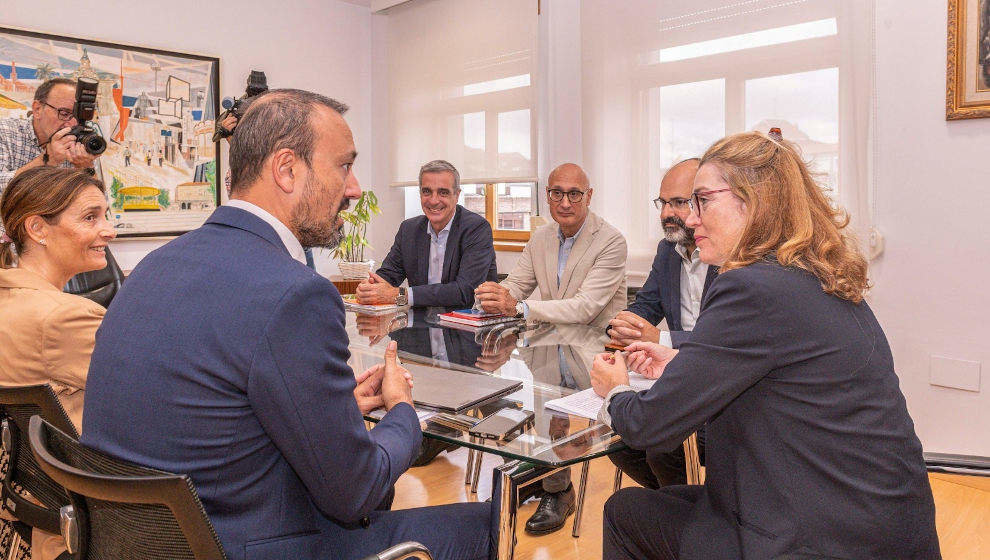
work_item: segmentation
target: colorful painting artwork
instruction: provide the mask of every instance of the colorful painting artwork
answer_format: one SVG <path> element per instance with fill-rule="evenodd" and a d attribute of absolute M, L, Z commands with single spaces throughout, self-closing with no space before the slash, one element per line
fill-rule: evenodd
<path fill-rule="evenodd" d="M 212 140 L 214 121 L 219 111 L 219 58 L 207 57 L 44 34 L 0 27 L 0 117 L 28 117 L 35 89 L 45 80 L 57 77 L 87 77 L 99 80 L 98 107 L 94 120 L 109 144 L 105 153 L 97 159 L 98 169 L 107 187 L 113 221 L 120 237 L 176 235 L 200 226 L 219 203 L 219 146 Z"/>
<path fill-rule="evenodd" d="M 946 118 L 950 120 L 959 119 L 990 117 L 990 0 L 948 0 L 947 86 L 946 91 Z"/>

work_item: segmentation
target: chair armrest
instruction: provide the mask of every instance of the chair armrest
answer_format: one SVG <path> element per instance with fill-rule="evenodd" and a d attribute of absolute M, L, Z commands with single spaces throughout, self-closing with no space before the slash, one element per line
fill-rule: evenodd
<path fill-rule="evenodd" d="M 417 542 L 409 541 L 391 547 L 378 554 L 369 556 L 362 560 L 403 560 L 411 557 L 420 560 L 432 560 L 432 557 L 428 549 L 423 545 Z"/>

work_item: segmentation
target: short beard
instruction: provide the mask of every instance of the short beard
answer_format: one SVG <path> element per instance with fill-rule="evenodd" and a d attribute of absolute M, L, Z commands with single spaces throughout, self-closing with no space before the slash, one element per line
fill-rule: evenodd
<path fill-rule="evenodd" d="M 686 227 L 684 222 L 676 216 L 671 216 L 662 220 L 662 225 L 665 239 L 671 243 L 683 245 L 694 244 L 694 230 Z M 677 230 L 669 231 L 663 226 L 672 225 L 677 226 Z"/>
<path fill-rule="evenodd" d="M 318 218 L 323 209 L 316 199 L 314 186 L 311 181 L 307 186 L 307 193 L 292 211 L 290 215 L 290 227 L 295 233 L 300 243 L 304 247 L 335 249 L 344 238 L 344 231 L 343 224 L 339 227 L 334 227 L 340 212 L 349 208 L 350 199 L 343 198 L 337 210 L 329 220 L 324 221 Z"/>

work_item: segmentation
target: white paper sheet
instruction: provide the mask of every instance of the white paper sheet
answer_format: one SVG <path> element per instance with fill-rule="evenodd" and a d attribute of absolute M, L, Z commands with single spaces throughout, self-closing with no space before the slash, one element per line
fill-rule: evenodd
<path fill-rule="evenodd" d="M 592 388 L 563 397 L 545 402 L 545 408 L 586 418 L 596 420 L 599 412 L 604 402 L 603 398 L 597 395 Z M 635 372 L 629 372 L 630 385 L 639 391 L 649 389 L 655 383 L 656 379 L 648 379 Z"/>

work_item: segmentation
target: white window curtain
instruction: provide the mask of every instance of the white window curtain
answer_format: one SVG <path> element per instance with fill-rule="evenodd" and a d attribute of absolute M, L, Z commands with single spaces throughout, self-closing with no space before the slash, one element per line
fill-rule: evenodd
<path fill-rule="evenodd" d="M 597 197 L 602 216 L 625 231 L 630 247 L 630 269 L 647 267 L 662 233 L 658 214 L 648 200 L 656 198 L 663 173 L 679 160 L 700 156 L 711 143 L 727 134 L 780 127 L 785 138 L 797 143 L 835 199 L 865 225 L 870 180 L 868 151 L 872 102 L 872 0 L 623 0 L 585 0 L 581 1 L 583 141 L 586 164 L 599 190 L 622 195 Z"/>
<path fill-rule="evenodd" d="M 415 186 L 420 165 L 430 160 L 447 159 L 459 169 L 463 183 L 501 183 L 532 180 L 536 174 L 535 70 L 538 17 L 534 0 L 414 0 L 388 10 L 387 48 L 388 52 L 390 147 L 390 176 L 392 186 Z"/>

